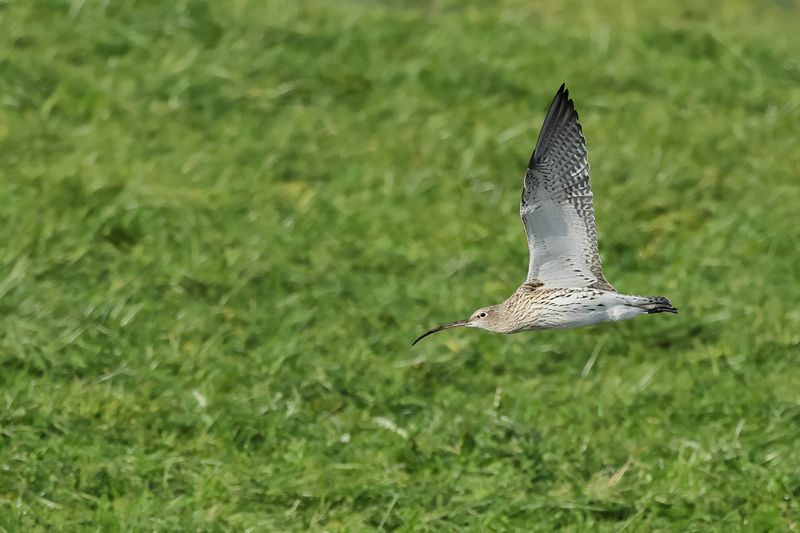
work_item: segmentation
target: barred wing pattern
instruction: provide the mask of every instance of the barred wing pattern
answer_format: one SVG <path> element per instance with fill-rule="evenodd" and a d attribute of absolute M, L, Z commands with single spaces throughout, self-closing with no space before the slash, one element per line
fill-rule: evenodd
<path fill-rule="evenodd" d="M 541 282 L 546 287 L 574 288 L 587 287 L 613 291 L 613 287 L 604 277 L 598 252 L 592 194 L 589 182 L 589 167 L 587 147 L 573 102 L 563 83 L 550 106 L 525 176 L 520 211 L 527 236 L 530 258 L 527 282 Z"/>

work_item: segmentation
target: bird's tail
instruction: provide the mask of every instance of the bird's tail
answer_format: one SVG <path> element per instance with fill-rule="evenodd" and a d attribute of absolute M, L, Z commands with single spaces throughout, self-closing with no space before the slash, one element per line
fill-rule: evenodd
<path fill-rule="evenodd" d="M 672 305 L 668 298 L 659 296 L 631 296 L 629 305 L 631 305 L 639 308 L 650 314 L 668 312 L 677 314 L 678 309 Z"/>

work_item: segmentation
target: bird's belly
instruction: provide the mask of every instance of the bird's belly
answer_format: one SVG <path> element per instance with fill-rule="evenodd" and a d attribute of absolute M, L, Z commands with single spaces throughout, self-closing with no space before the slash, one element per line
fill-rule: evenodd
<path fill-rule="evenodd" d="M 643 313 L 642 309 L 626 305 L 619 295 L 612 293 L 593 293 L 594 298 L 587 298 L 580 294 L 568 296 L 562 299 L 550 302 L 536 314 L 530 329 L 561 329 L 582 327 L 608 321 L 616 321 L 629 319 Z"/>
<path fill-rule="evenodd" d="M 608 321 L 614 320 L 607 309 L 588 310 L 584 309 L 571 309 L 563 312 L 559 316 L 550 318 L 546 322 L 546 328 L 561 329 L 574 328 L 586 326 Z"/>

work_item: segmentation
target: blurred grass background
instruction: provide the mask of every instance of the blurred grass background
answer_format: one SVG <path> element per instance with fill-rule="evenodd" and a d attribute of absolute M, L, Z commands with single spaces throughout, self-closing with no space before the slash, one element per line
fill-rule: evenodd
<path fill-rule="evenodd" d="M 178 2 L 0 1 L 0 321 L 0 530 L 328 530 L 332 531 L 583 530 L 797 530 L 800 510 L 800 289 L 798 285 L 800 170 L 800 6 L 791 1 L 672 2 L 448 2 L 282 1 Z M 576 100 L 590 148 L 600 243 L 607 277 L 623 292 L 668 295 L 682 313 L 578 330 L 499 336 L 476 331 L 447 331 L 410 349 L 410 341 L 427 328 L 503 299 L 524 279 L 528 257 L 517 211 L 522 174 L 551 97 L 564 80 Z"/>

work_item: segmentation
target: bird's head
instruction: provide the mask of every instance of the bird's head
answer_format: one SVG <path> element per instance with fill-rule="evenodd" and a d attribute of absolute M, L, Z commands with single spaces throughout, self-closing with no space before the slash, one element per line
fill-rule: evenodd
<path fill-rule="evenodd" d="M 478 328 L 497 332 L 502 330 L 499 326 L 500 316 L 499 305 L 480 308 L 473 312 L 469 318 L 465 320 L 461 320 L 438 326 L 427 331 L 417 338 L 412 344 L 412 346 L 428 335 L 447 329 L 455 327 L 465 327 Z"/>

